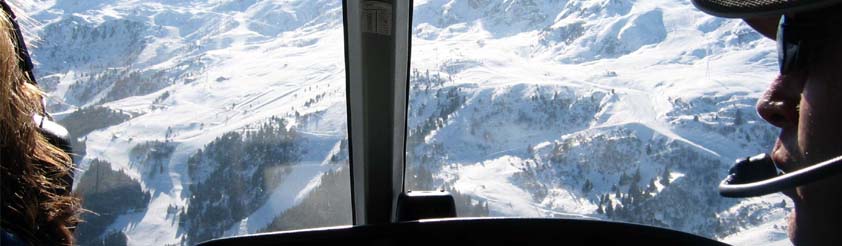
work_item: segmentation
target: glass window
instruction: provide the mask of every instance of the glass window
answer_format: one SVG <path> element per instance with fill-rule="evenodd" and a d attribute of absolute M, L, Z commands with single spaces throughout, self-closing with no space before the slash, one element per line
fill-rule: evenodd
<path fill-rule="evenodd" d="M 761 240 L 787 242 L 785 216 L 792 203 L 781 194 L 742 200 L 721 198 L 715 189 L 735 159 L 768 151 L 778 131 L 758 117 L 752 106 L 776 73 L 775 42 L 767 40 L 739 20 L 717 19 L 696 10 L 687 0 L 656 4 L 646 1 L 590 0 L 586 1 L 416 1 L 414 6 L 409 104 L 406 187 L 410 190 L 446 189 L 456 196 L 458 216 L 571 217 L 630 222 L 665 227 L 740 244 L 755 244 Z"/>
<path fill-rule="evenodd" d="M 193 244 L 214 238 L 260 232 L 351 224 L 350 176 L 348 170 L 342 8 L 340 0 L 260 1 L 225 0 L 195 1 L 59 1 L 18 3 L 29 20 L 26 25 L 40 84 L 49 94 L 49 110 L 72 133 L 78 166 L 75 187 L 90 212 L 83 215 L 84 222 L 76 230 L 77 242 L 83 245 L 97 243 L 139 245 Z"/>

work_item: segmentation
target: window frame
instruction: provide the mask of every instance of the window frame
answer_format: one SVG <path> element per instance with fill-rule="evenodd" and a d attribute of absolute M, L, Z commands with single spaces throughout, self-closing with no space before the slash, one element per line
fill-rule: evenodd
<path fill-rule="evenodd" d="M 343 7 L 346 77 L 346 93 L 349 145 L 349 158 L 351 174 L 352 217 L 354 225 L 379 224 L 397 222 L 397 201 L 400 194 L 404 192 L 405 163 L 409 85 L 408 87 L 411 49 L 411 30 L 413 1 L 392 0 L 376 1 L 343 0 Z M 362 21 L 368 21 L 365 25 L 377 24 L 367 18 L 374 14 L 384 14 L 376 16 L 386 24 L 388 34 L 379 34 L 364 30 Z M 386 13 L 374 13 L 379 5 Z"/>

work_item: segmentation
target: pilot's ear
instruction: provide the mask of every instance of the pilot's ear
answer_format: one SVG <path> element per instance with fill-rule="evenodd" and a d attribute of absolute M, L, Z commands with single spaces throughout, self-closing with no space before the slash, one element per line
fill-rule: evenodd
<path fill-rule="evenodd" d="M 781 17 L 779 14 L 775 16 L 769 16 L 755 17 L 743 19 L 747 24 L 767 38 L 774 40 L 776 39 L 776 34 L 779 22 Z"/>

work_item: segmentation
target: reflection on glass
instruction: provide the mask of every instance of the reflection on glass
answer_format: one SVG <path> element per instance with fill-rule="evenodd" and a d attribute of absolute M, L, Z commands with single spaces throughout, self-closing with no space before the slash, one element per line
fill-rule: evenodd
<path fill-rule="evenodd" d="M 572 217 L 631 222 L 675 229 L 731 242 L 744 242 L 748 236 L 771 235 L 769 240 L 785 240 L 785 215 L 792 204 L 780 194 L 747 200 L 723 199 L 716 192 L 716 186 L 734 159 L 766 150 L 773 142 L 776 131 L 754 114 L 753 104 L 775 73 L 774 46 L 740 21 L 714 18 L 695 10 L 688 1 L 659 1 L 665 4 L 628 1 L 596 0 L 582 1 L 415 1 L 410 82 L 407 155 L 407 190 L 446 189 L 456 196 L 458 216 Z"/>
<path fill-rule="evenodd" d="M 83 197 L 85 209 L 91 210 L 75 232 L 79 244 L 136 245 L 193 244 L 215 238 L 250 233 L 350 224 L 351 220 L 344 86 L 344 69 L 341 1 L 251 1 L 229 0 L 188 1 L 59 1 L 23 2 L 18 7 L 29 17 L 25 27 L 32 42 L 40 85 L 50 94 L 49 107 L 53 115 L 73 134 L 78 169 L 74 189 Z"/>

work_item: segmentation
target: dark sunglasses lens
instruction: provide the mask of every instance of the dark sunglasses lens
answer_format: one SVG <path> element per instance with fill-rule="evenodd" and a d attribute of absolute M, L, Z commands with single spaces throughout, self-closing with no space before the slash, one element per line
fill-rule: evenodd
<path fill-rule="evenodd" d="M 796 40 L 788 34 L 785 27 L 786 17 L 782 17 L 778 28 L 776 37 L 778 58 L 780 73 L 785 74 L 789 73 L 798 66 L 797 61 L 800 48 L 800 41 Z"/>
<path fill-rule="evenodd" d="M 800 46 L 796 44 L 778 41 L 778 58 L 780 73 L 785 74 L 792 72 L 798 65 L 796 64 Z"/>
<path fill-rule="evenodd" d="M 776 36 L 779 70 L 781 74 L 785 74 L 786 70 L 786 51 L 785 36 L 783 25 L 784 25 L 784 20 L 785 16 L 782 17 L 778 26 Z"/>
<path fill-rule="evenodd" d="M 784 43 L 781 36 L 782 36 L 782 29 L 778 27 L 776 42 L 777 40 L 777 50 L 779 69 L 780 73 L 783 74 L 784 72 L 786 56 L 785 55 L 785 48 Z"/>

